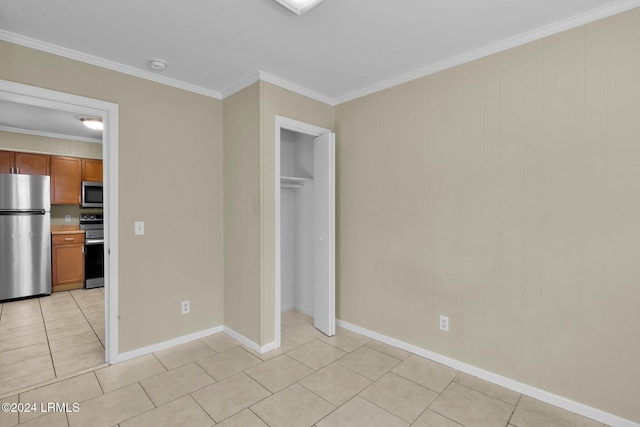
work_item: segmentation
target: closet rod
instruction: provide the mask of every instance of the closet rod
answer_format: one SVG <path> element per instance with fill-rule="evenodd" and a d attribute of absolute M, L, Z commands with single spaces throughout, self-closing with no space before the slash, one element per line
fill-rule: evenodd
<path fill-rule="evenodd" d="M 297 184 L 281 184 L 281 188 L 295 188 L 293 189 L 303 188 L 304 186 L 305 185 Z"/>

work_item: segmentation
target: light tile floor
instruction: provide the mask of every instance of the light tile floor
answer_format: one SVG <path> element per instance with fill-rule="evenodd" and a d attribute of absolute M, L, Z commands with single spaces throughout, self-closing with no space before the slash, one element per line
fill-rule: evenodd
<path fill-rule="evenodd" d="M 74 373 L 104 364 L 104 294 L 102 288 L 88 290 L 82 289 L 54 293 L 49 296 L 16 301 L 0 304 L 0 396 L 37 384 L 67 376 Z"/>
<path fill-rule="evenodd" d="M 328 427 L 333 426 L 411 426 L 469 427 L 498 426 L 507 427 L 556 426 L 603 427 L 600 423 L 535 400 L 412 354 L 339 328 L 334 338 L 315 333 L 309 317 L 295 312 L 283 313 L 283 346 L 279 349 L 260 356 L 228 336 L 221 333 L 112 366 L 102 368 L 0 400 L 7 402 L 36 403 L 39 408 L 40 402 L 79 403 L 79 412 L 0 413 L 0 426 L 20 424 L 55 426 L 208 426 L 217 425 L 225 427 L 306 426 Z"/>

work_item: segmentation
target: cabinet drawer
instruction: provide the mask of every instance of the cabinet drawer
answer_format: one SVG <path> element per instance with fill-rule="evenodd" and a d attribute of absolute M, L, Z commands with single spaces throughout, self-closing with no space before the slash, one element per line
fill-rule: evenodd
<path fill-rule="evenodd" d="M 84 233 L 76 233 L 72 234 L 68 234 L 52 235 L 52 245 L 76 244 L 80 243 L 84 243 L 84 239 L 85 237 Z"/>

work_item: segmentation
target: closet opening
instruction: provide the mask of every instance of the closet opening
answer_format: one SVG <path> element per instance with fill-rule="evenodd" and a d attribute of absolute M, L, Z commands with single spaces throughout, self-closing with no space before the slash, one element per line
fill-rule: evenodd
<path fill-rule="evenodd" d="M 299 319 L 313 319 L 312 325 L 328 336 L 335 335 L 335 159 L 334 134 L 329 130 L 282 117 L 276 117 L 276 314 L 276 348 L 281 344 L 282 314 Z"/>

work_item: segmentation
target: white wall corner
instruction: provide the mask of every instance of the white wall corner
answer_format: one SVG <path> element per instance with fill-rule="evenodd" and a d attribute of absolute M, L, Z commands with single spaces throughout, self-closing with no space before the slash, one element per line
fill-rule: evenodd
<path fill-rule="evenodd" d="M 263 354 L 267 352 L 276 348 L 276 342 L 274 341 L 263 346 L 261 346 L 253 341 L 240 334 L 234 330 L 224 325 L 223 331 L 230 336 L 238 341 L 243 345 L 256 352 L 260 354 Z"/>

